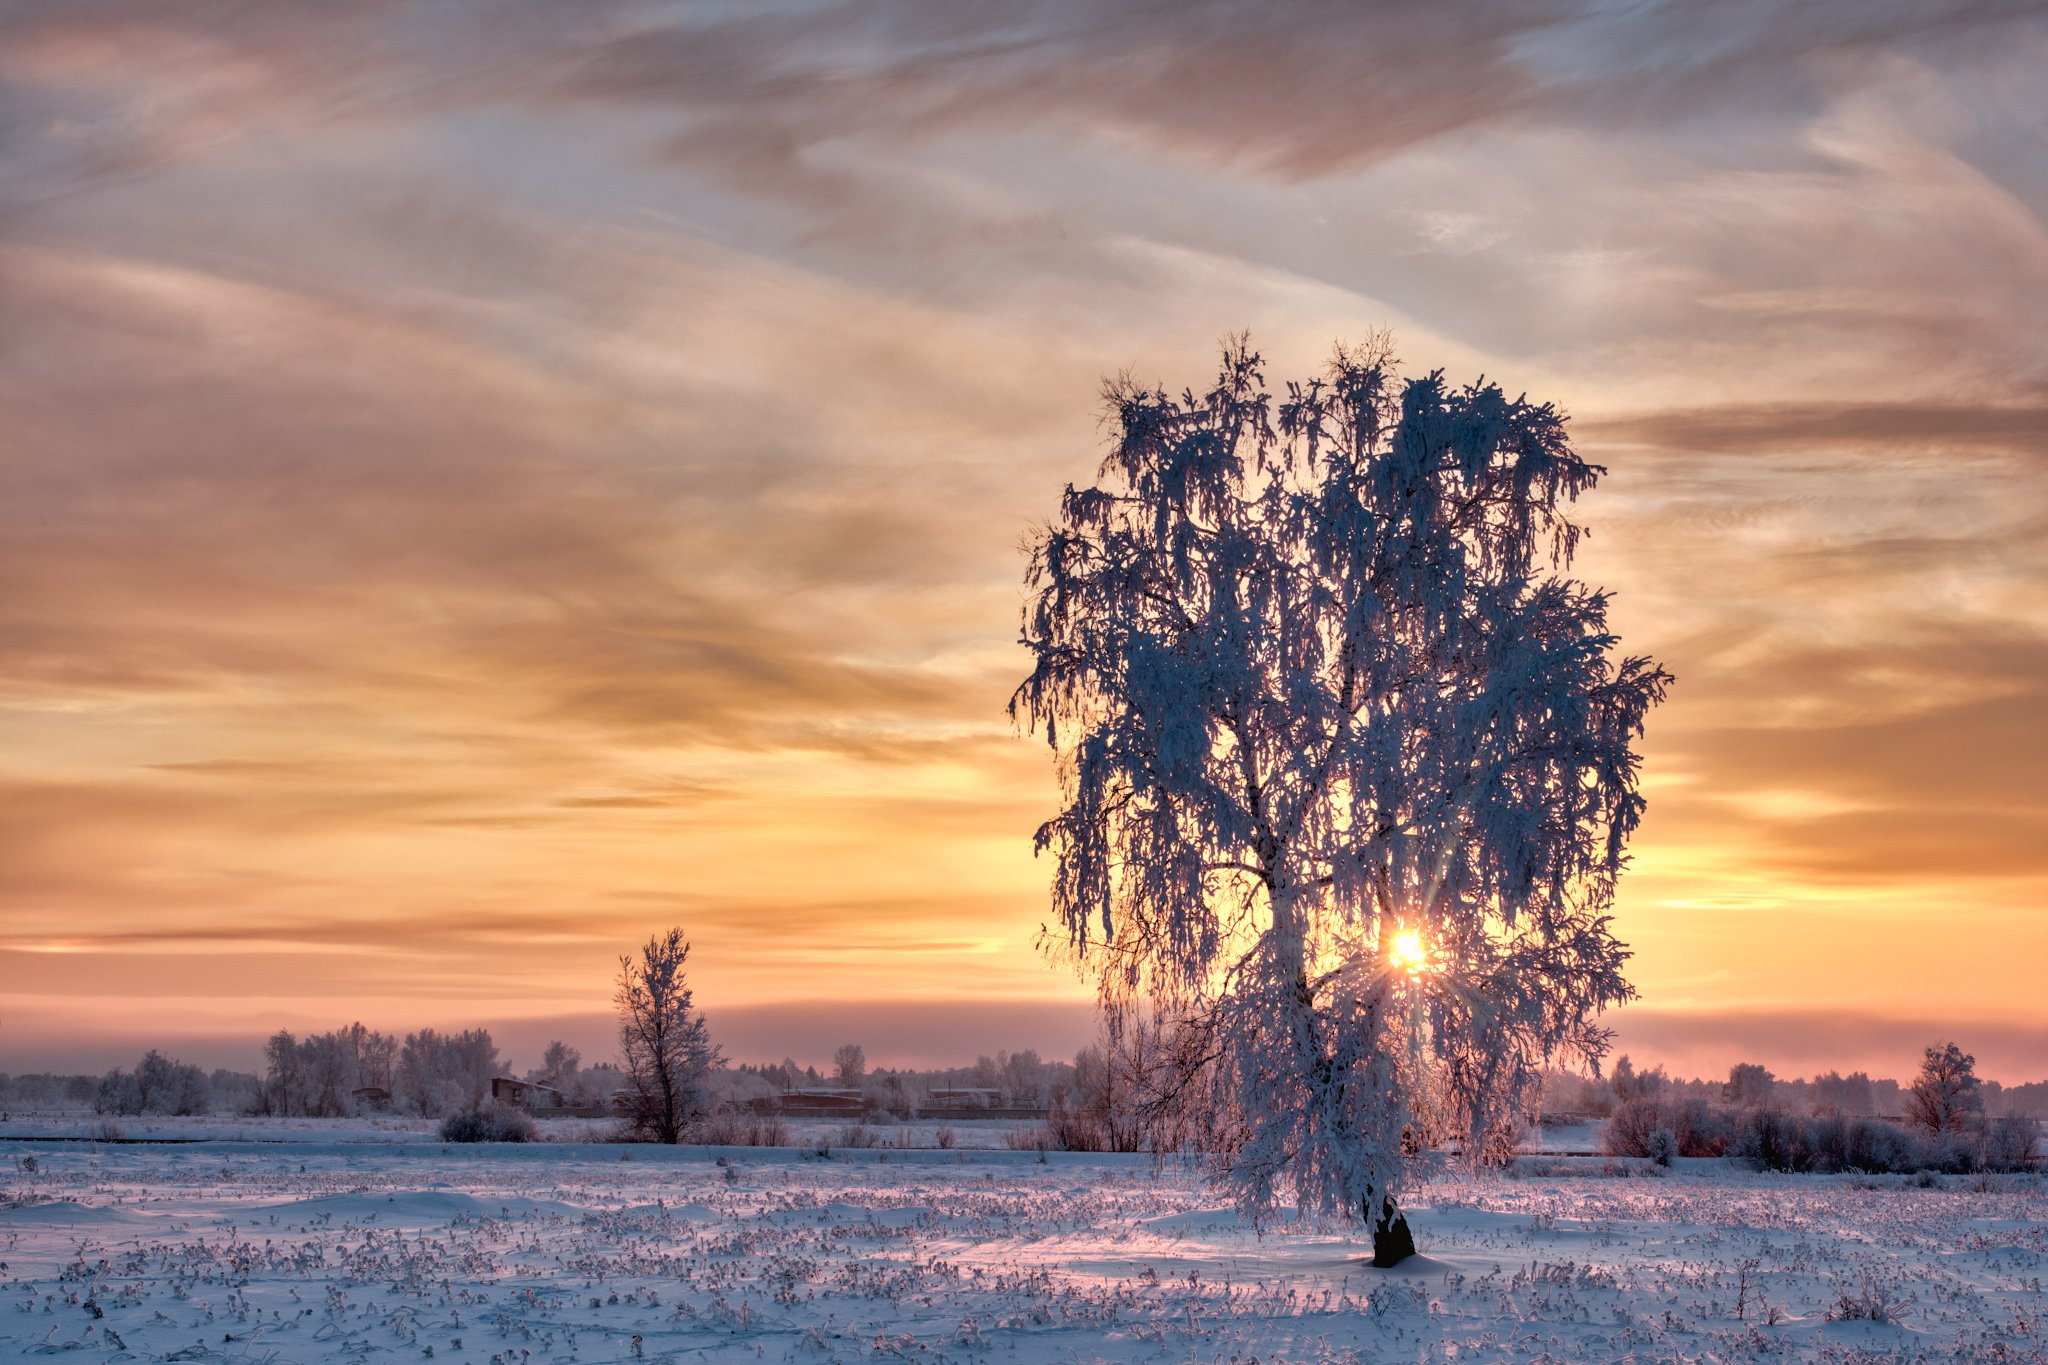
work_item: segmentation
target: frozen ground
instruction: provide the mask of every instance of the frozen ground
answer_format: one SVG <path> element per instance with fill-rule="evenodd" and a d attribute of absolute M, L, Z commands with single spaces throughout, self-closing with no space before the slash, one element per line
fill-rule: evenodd
<path fill-rule="evenodd" d="M 0 1144 L 0 1361 L 60 1353 L 79 1360 L 329 1362 L 786 1361 L 1127 1362 L 1426 1361 L 2047 1360 L 2048 1188 L 2039 1177 L 1910 1180 L 1756 1176 L 1704 1162 L 1652 1179 L 1616 1162 L 1536 1158 L 1550 1175 L 1430 1186 L 1411 1215 L 1427 1256 L 1395 1272 L 1372 1271 L 1355 1241 L 1325 1230 L 1250 1231 L 1185 1172 L 1130 1158 L 994 1151 L 843 1151 L 823 1160 L 794 1149 L 657 1149 L 560 1143 L 486 1148 L 403 1141 L 99 1146 L 14 1139 Z M 1859 1304 L 1894 1321 L 1840 1320 Z"/>

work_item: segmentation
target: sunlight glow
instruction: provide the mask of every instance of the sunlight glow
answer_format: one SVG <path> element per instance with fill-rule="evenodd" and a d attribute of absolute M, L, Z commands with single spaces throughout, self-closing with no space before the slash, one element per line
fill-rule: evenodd
<path fill-rule="evenodd" d="M 1427 970 L 1430 964 L 1428 949 L 1419 930 L 1413 929 L 1403 929 L 1394 936 L 1388 954 L 1390 961 L 1398 968 L 1406 971 L 1412 976 Z"/>

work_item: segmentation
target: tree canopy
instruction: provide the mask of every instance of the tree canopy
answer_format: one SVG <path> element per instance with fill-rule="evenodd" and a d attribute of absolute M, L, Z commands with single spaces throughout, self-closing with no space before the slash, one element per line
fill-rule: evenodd
<path fill-rule="evenodd" d="M 1066 489 L 1058 518 L 1031 539 L 1022 635 L 1035 664 L 1011 700 L 1012 717 L 1044 734 L 1055 754 L 1064 803 L 1036 840 L 1054 859 L 1055 943 L 1095 975 L 1113 1018 L 1141 1002 L 1162 1003 L 1200 1033 L 1218 1166 L 1255 1214 L 1279 1200 L 1385 1218 L 1423 1128 L 1463 1132 L 1475 1152 L 1559 1049 L 1598 1058 L 1607 1040 L 1593 1017 L 1631 994 L 1607 911 L 1643 808 L 1634 742 L 1671 679 L 1648 658 L 1618 656 L 1603 592 L 1564 576 L 1582 533 L 1564 510 L 1604 472 L 1570 449 L 1563 414 L 1483 382 L 1455 387 L 1439 372 L 1401 379 L 1383 343 L 1337 352 L 1324 375 L 1272 393 L 1247 342 L 1231 341 L 1213 387 L 1176 396 L 1119 377 L 1103 393 L 1113 439 L 1096 487 Z"/>

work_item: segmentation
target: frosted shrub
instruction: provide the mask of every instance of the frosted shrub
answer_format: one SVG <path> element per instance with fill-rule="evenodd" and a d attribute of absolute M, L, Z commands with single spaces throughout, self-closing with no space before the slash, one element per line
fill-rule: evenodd
<path fill-rule="evenodd" d="M 1700 1098 L 1691 1098 L 1681 1102 L 1671 1108 L 1671 1126 L 1678 1139 L 1680 1156 L 1688 1157 L 1717 1157 L 1723 1155 L 1733 1137 L 1733 1114 Z"/>
<path fill-rule="evenodd" d="M 1667 1107 L 1654 1100 L 1637 1099 L 1618 1104 L 1600 1131 L 1599 1140 L 1600 1149 L 1604 1154 L 1639 1157 L 1652 1157 L 1651 1140 L 1659 1130 L 1672 1131 L 1671 1115 Z"/>
<path fill-rule="evenodd" d="M 1920 1142 L 1910 1133 L 1896 1125 L 1879 1119 L 1855 1119 L 1848 1122 L 1844 1163 L 1847 1168 L 1872 1173 L 1907 1173 L 1921 1168 L 1927 1163 Z"/>
<path fill-rule="evenodd" d="M 742 1145 L 747 1127 L 747 1116 L 730 1108 L 722 1107 L 716 1111 L 703 1116 L 688 1126 L 684 1136 L 691 1142 L 713 1146 Z"/>
<path fill-rule="evenodd" d="M 1676 1135 L 1670 1127 L 1659 1127 L 1650 1134 L 1648 1145 L 1648 1156 L 1659 1166 L 1668 1168 L 1679 1155 L 1679 1143 Z"/>
<path fill-rule="evenodd" d="M 2030 1114 L 2009 1114 L 1992 1121 L 1987 1127 L 1984 1140 L 1984 1163 L 1988 1169 L 2002 1171 L 2024 1171 L 2031 1168 L 2040 1152 L 2040 1135 L 2037 1122 Z"/>
<path fill-rule="evenodd" d="M 1854 1291 L 1844 1286 L 1839 1290 L 1836 1303 L 1827 1310 L 1826 1317 L 1831 1321 L 1865 1321 L 1883 1325 L 1899 1325 L 1913 1301 L 1911 1295 L 1905 1295 L 1866 1271 Z"/>
<path fill-rule="evenodd" d="M 1971 1129 L 1958 1129 L 1940 1134 L 1935 1140 L 1930 1151 L 1930 1163 L 1935 1169 L 1952 1174 L 1972 1174 L 1984 1166 L 1982 1133 Z"/>
<path fill-rule="evenodd" d="M 1849 1168 L 1848 1151 L 1848 1121 L 1839 1114 L 1817 1115 L 1808 1122 L 1807 1127 L 1812 1169 L 1823 1172 L 1838 1172 Z"/>
<path fill-rule="evenodd" d="M 1762 1170 L 1804 1171 L 1812 1168 L 1813 1154 L 1805 1121 L 1799 1116 L 1777 1107 L 1762 1106 L 1745 1111 L 1737 1123 L 1732 1153 Z"/>
<path fill-rule="evenodd" d="M 1729 1112 L 1696 1098 L 1674 1104 L 1654 1099 L 1636 1098 L 1617 1105 L 1599 1134 L 1600 1151 L 1611 1156 L 1656 1157 L 1651 1140 L 1661 1130 L 1668 1131 L 1675 1143 L 1676 1157 L 1717 1157 L 1726 1152 L 1735 1134 L 1735 1120 Z"/>
<path fill-rule="evenodd" d="M 832 1140 L 832 1144 L 845 1149 L 867 1149 L 881 1145 L 881 1137 L 875 1128 L 864 1122 L 843 1126 L 837 1131 Z"/>
<path fill-rule="evenodd" d="M 536 1140 L 537 1132 L 533 1119 L 522 1110 L 505 1108 L 501 1109 L 486 1109 L 450 1116 L 442 1122 L 439 1132 L 441 1141 L 452 1143 L 496 1142 L 530 1142 Z"/>
<path fill-rule="evenodd" d="M 1068 1106 L 1062 1098 L 1056 1101 L 1044 1126 L 1046 1146 L 1053 1150 L 1077 1152 L 1100 1152 L 1112 1149 L 1106 1125 L 1098 1114 L 1084 1108 Z"/>

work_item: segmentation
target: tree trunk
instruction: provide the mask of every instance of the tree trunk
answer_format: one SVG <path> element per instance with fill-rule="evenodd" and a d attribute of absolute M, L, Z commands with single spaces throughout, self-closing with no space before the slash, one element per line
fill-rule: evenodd
<path fill-rule="evenodd" d="M 1379 1268 L 1389 1268 L 1416 1254 L 1416 1247 L 1412 1233 L 1403 1215 L 1388 1201 L 1374 1227 L 1373 1236 L 1374 1254 L 1372 1264 Z"/>

